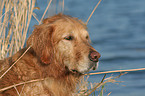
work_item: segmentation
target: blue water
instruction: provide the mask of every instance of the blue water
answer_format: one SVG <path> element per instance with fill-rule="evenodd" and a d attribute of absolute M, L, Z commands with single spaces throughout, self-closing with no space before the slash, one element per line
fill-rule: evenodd
<path fill-rule="evenodd" d="M 96 71 L 104 71 L 111 70 L 124 69 L 141 68 L 145 67 L 145 0 L 103 0 L 91 18 L 88 24 L 88 31 L 89 31 L 92 42 L 92 46 L 100 52 L 102 56 L 100 60 L 99 69 Z M 112 92 L 110 96 L 144 96 L 145 90 L 145 71 L 140 71 L 136 72 L 130 72 L 116 80 L 125 82 L 119 83 L 119 85 L 110 83 L 105 86 L 104 96 L 107 96 L 108 93 Z M 99 0 L 63 0 L 65 1 L 64 6 L 65 4 L 64 9 L 65 7 L 64 13 L 83 20 L 86 23 L 87 19 L 95 6 Z M 40 10 L 35 10 L 35 13 L 38 15 L 39 21 L 49 1 L 45 0 L 37 0 L 37 6 L 40 7 Z M 61 8 L 56 6 L 52 4 L 50 8 L 48 13 L 49 15 L 53 15 L 53 13 L 58 13 L 62 11 Z M 89 81 L 94 82 L 100 82 L 104 75 L 93 75 L 95 76 L 90 76 L 90 77 Z M 35 24 L 38 24 L 36 20 L 33 18 L 31 27 Z M 118 74 L 119 73 L 115 73 L 112 75 L 117 76 Z M 107 77 L 111 76 L 111 74 L 107 74 Z"/>

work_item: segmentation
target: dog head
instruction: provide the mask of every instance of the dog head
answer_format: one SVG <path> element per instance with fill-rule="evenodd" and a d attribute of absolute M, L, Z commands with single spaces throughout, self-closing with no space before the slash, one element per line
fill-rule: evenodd
<path fill-rule="evenodd" d="M 60 14 L 59 14 L 49 18 L 45 19 L 43 22 L 43 24 L 36 26 L 32 34 L 27 41 L 27 46 L 28 46 L 32 44 L 32 47 L 36 54 L 41 60 L 44 64 L 50 64 L 56 62 L 58 63 L 56 64 L 61 64 L 61 66 L 65 66 L 70 72 L 76 73 L 83 73 L 88 71 L 96 66 L 99 58 L 100 58 L 100 54 L 89 44 L 90 42 L 89 34 L 88 34 L 86 25 L 81 21 L 76 18 L 71 17 L 66 15 Z"/>

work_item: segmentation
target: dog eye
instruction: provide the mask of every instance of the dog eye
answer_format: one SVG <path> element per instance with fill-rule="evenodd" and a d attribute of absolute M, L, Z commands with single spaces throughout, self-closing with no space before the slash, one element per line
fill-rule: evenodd
<path fill-rule="evenodd" d="M 86 39 L 89 39 L 89 36 L 86 36 Z"/>
<path fill-rule="evenodd" d="M 73 40 L 73 36 L 68 36 L 63 39 L 69 40 Z"/>

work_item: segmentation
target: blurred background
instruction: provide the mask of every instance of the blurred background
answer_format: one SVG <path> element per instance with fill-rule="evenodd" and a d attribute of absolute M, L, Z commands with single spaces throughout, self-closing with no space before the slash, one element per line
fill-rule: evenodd
<path fill-rule="evenodd" d="M 95 72 L 100 71 L 114 70 L 123 69 L 144 68 L 145 66 L 145 0 L 103 0 L 96 10 L 95 12 L 88 23 L 88 30 L 90 34 L 90 37 L 92 41 L 92 46 L 100 52 L 102 57 L 101 57 L 98 70 Z M 104 96 L 108 96 L 106 95 L 111 92 L 110 96 L 144 96 L 145 86 L 145 71 L 140 71 L 136 72 L 130 72 L 127 74 L 122 76 L 118 79 L 116 80 L 120 81 L 124 81 L 124 82 L 117 84 L 106 84 L 105 87 Z M 51 16 L 55 13 L 63 12 L 65 14 L 70 15 L 74 17 L 77 17 L 85 22 L 86 22 L 94 7 L 95 7 L 99 0 L 64 0 L 64 10 L 60 6 L 56 5 L 59 0 L 55 0 L 55 4 L 52 4 L 48 12 L 48 15 Z M 40 19 L 48 3 L 46 0 L 37 0 L 37 6 L 40 7 L 40 11 L 36 11 L 36 13 Z M 96 75 L 90 76 L 89 81 L 92 82 L 100 82 L 104 75 L 105 74 L 101 75 Z M 115 73 L 111 74 L 107 74 L 108 77 L 112 75 L 117 75 L 120 73 Z M 36 20 L 32 22 L 32 26 L 35 24 L 37 24 Z"/>

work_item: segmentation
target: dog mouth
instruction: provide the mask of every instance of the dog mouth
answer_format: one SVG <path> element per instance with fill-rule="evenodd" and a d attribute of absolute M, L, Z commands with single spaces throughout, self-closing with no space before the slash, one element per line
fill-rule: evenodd
<path fill-rule="evenodd" d="M 95 63 L 93 63 L 91 64 L 89 70 L 87 72 L 91 71 L 92 70 L 97 70 L 99 65 L 99 61 Z"/>
<path fill-rule="evenodd" d="M 98 69 L 99 63 L 99 61 L 95 64 L 94 65 L 92 68 L 92 70 L 94 70 Z"/>
<path fill-rule="evenodd" d="M 82 75 L 84 74 L 76 70 L 71 70 L 70 69 L 71 73 L 76 74 Z"/>
<path fill-rule="evenodd" d="M 76 74 L 82 75 L 86 73 L 87 73 L 92 70 L 96 70 L 98 68 L 99 64 L 99 62 L 95 63 L 96 64 L 93 63 L 91 64 L 87 71 L 81 72 L 77 71 L 79 70 L 71 69 L 70 71 L 71 73 Z"/>

